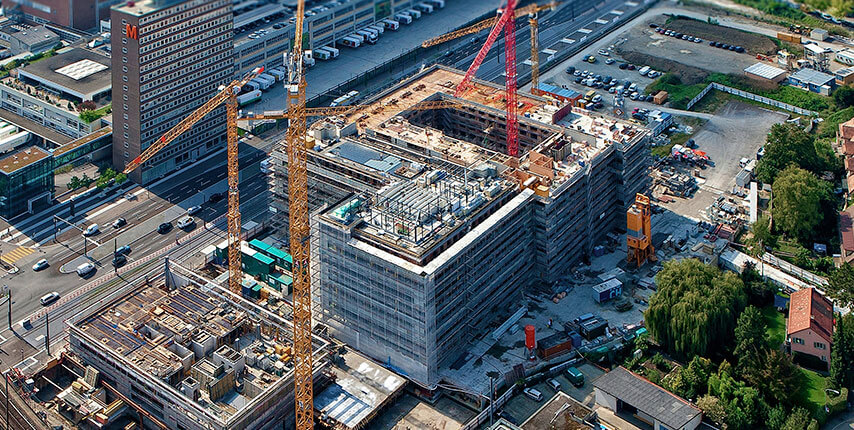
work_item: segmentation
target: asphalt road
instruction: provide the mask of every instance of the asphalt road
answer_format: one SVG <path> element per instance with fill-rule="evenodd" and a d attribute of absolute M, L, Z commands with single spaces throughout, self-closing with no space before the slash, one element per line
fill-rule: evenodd
<path fill-rule="evenodd" d="M 147 191 L 138 189 L 136 199 L 128 201 L 122 197 L 106 199 L 74 218 L 72 222 L 83 225 L 98 223 L 101 227 L 101 233 L 92 237 L 87 247 L 87 256 L 83 257 L 83 237 L 76 228 L 68 228 L 57 236 L 58 242 L 53 242 L 53 221 L 49 215 L 35 238 L 46 243 L 29 249 L 33 252 L 14 261 L 18 273 L 0 275 L 0 285 L 9 285 L 13 299 L 12 321 L 20 321 L 41 308 L 38 298 L 54 290 L 63 296 L 94 279 L 114 270 L 111 264 L 114 248 L 129 244 L 132 249 L 128 259 L 128 264 L 181 240 L 195 229 L 203 229 L 207 223 L 226 213 L 227 198 L 215 203 L 205 202 L 210 195 L 226 189 L 224 153 L 197 164 Z M 241 161 L 241 212 L 245 221 L 254 215 L 266 213 L 269 201 L 269 188 L 266 177 L 260 173 L 259 163 L 275 139 L 253 142 L 252 151 L 246 144 Z M 187 207 L 201 204 L 204 209 L 195 216 L 197 222 L 195 228 L 184 231 L 174 228 L 168 234 L 157 234 L 156 229 L 159 224 L 185 216 Z M 96 264 L 96 272 L 85 280 L 73 272 L 75 267 L 86 260 Z M 46 258 L 51 266 L 35 273 L 31 267 L 40 258 Z M 128 225 L 116 231 L 109 225 L 119 216 L 128 220 Z M 13 255 L 21 248 L 3 242 L 0 246 L 4 254 Z"/>
<path fill-rule="evenodd" d="M 560 40 L 567 38 L 575 40 L 580 45 L 582 37 L 593 38 L 604 32 L 610 31 L 619 23 L 614 22 L 615 18 L 632 13 L 635 9 L 643 7 L 643 1 L 629 2 L 622 0 L 614 0 L 602 2 L 597 0 L 582 0 L 578 2 L 563 3 L 555 11 L 542 13 L 540 17 L 539 42 L 539 57 L 542 74 L 545 70 L 544 66 L 548 59 L 543 51 L 550 49 L 557 51 L 568 49 L 568 45 Z M 504 84 L 504 48 L 502 35 L 494 45 L 478 70 L 476 77 L 500 84 Z M 530 30 L 526 19 L 517 21 L 516 42 L 517 72 L 519 76 L 530 73 L 531 67 L 524 63 L 530 59 Z M 480 41 L 473 44 L 469 43 L 472 47 L 461 49 L 457 46 L 456 51 L 469 54 L 452 64 L 457 68 L 465 71 L 473 61 L 488 31 L 480 32 Z"/>

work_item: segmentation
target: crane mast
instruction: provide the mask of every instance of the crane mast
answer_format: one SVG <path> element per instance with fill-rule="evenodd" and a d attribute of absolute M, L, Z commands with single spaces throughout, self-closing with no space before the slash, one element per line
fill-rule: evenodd
<path fill-rule="evenodd" d="M 538 85 L 539 81 L 539 66 L 538 43 L 538 13 L 535 11 L 529 14 L 529 21 L 531 45 L 531 66 L 532 70 L 531 81 L 531 94 L 539 95 Z"/>
<path fill-rule="evenodd" d="M 286 135 L 288 162 L 288 184 L 290 249 L 293 259 L 293 292 L 295 415 L 296 430 L 310 430 L 314 428 L 313 409 L 313 400 L 311 322 L 311 302 L 309 265 L 310 255 L 310 235 L 308 197 L 307 162 L 308 151 L 305 140 L 306 128 L 306 83 L 302 57 L 303 28 L 305 0 L 298 0 L 296 14 L 294 45 L 288 63 L 288 80 L 286 88 L 289 123 Z"/>

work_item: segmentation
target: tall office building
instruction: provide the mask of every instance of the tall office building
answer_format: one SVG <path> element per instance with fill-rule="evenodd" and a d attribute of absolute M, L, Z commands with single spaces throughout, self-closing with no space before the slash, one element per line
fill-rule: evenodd
<path fill-rule="evenodd" d="M 214 95 L 219 86 L 227 84 L 234 76 L 232 0 L 143 0 L 113 7 L 111 13 L 113 90 L 113 165 L 120 170 L 171 128 Z M 130 175 L 137 183 L 146 184 L 221 147 L 226 140 L 225 107 L 221 106 Z"/>

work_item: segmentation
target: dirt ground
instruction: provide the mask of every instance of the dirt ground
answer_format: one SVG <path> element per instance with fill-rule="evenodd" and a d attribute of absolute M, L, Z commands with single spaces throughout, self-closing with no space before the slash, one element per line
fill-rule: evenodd
<path fill-rule="evenodd" d="M 707 40 L 719 41 L 725 43 L 733 44 L 734 43 L 745 48 L 749 54 L 773 54 L 777 52 L 777 47 L 776 43 L 766 36 L 747 32 L 732 28 L 711 24 L 693 19 L 683 18 L 677 18 L 666 24 L 666 28 L 679 32 L 692 35 Z M 664 25 L 664 22 L 656 22 L 660 25 Z"/>
<path fill-rule="evenodd" d="M 407 393 L 403 395 L 378 416 L 371 424 L 371 429 L 386 430 L 413 430 L 417 429 L 432 430 L 453 430 L 460 429 L 463 424 L 475 416 L 475 412 L 446 397 L 440 398 L 434 406 L 426 403 Z"/>
<path fill-rule="evenodd" d="M 648 65 L 657 70 L 671 72 L 678 75 L 684 84 L 693 84 L 702 82 L 709 73 L 718 72 L 742 76 L 744 69 L 757 62 L 753 55 L 745 53 L 741 54 L 707 45 L 709 40 L 725 41 L 722 36 L 709 38 L 704 34 L 689 32 L 685 33 L 704 39 L 701 43 L 691 42 L 660 34 L 648 27 L 650 23 L 664 24 L 666 15 L 659 15 L 629 29 L 622 43 L 617 44 L 616 50 L 625 60 L 637 65 Z M 674 21 L 693 24 L 709 25 L 698 21 L 683 19 Z M 774 45 L 766 36 L 752 35 L 767 40 Z M 750 34 L 736 30 L 728 29 L 746 35 Z M 725 27 L 711 26 L 723 30 Z M 744 38 L 748 41 L 752 38 Z M 667 25 L 668 30 L 672 27 Z"/>

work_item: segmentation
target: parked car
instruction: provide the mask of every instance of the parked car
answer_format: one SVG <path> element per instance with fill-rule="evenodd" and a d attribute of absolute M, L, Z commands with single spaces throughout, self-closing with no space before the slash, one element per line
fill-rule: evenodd
<path fill-rule="evenodd" d="M 48 267 L 49 265 L 48 261 L 45 259 L 39 259 L 32 267 L 33 271 L 37 272 L 38 271 L 42 270 Z"/>
<path fill-rule="evenodd" d="M 616 61 L 616 60 L 612 58 L 609 58 L 605 59 L 605 64 L 608 65 L 614 64 Z"/>
<path fill-rule="evenodd" d="M 124 245 L 124 246 L 117 248 L 115 252 L 114 251 L 115 256 L 123 255 L 127 255 L 131 253 L 131 249 L 130 245 Z"/>
<path fill-rule="evenodd" d="M 43 306 L 47 306 L 59 299 L 60 297 L 59 293 L 55 292 L 52 292 L 45 295 L 40 298 L 40 301 Z"/>
<path fill-rule="evenodd" d="M 112 224 L 112 227 L 115 229 L 121 228 L 127 224 L 127 221 L 123 218 L 119 217 L 121 218 L 117 218 Z"/>
<path fill-rule="evenodd" d="M 610 56 L 610 53 L 607 51 L 603 49 L 600 49 L 596 52 L 599 54 L 603 56 Z"/>
<path fill-rule="evenodd" d="M 99 229 L 99 225 L 97 224 L 90 224 L 83 232 L 83 236 L 87 236 L 85 237 L 91 236 L 96 234 L 100 231 Z"/>
<path fill-rule="evenodd" d="M 571 75 L 575 73 L 576 72 L 576 68 L 572 66 L 571 66 L 566 69 L 566 73 Z"/>
<path fill-rule="evenodd" d="M 584 375 L 577 368 L 573 367 L 569 367 L 566 371 L 567 378 L 575 387 L 580 387 L 584 385 Z"/>
<path fill-rule="evenodd" d="M 561 387 L 561 383 L 556 380 L 550 377 L 547 381 L 548 385 L 554 390 L 556 391 L 560 391 Z"/>
<path fill-rule="evenodd" d="M 622 70 L 626 70 L 628 68 L 628 64 L 626 63 L 619 63 L 621 64 L 617 67 Z"/>
<path fill-rule="evenodd" d="M 169 232 L 172 228 L 172 224 L 168 222 L 159 225 L 157 230 L 159 234 L 164 234 Z"/>
<path fill-rule="evenodd" d="M 525 395 L 526 396 L 538 402 L 542 401 L 543 397 L 542 393 L 539 391 L 533 388 L 525 388 L 523 391 Z"/>
<path fill-rule="evenodd" d="M 629 70 L 635 70 L 636 68 L 636 66 L 632 64 L 629 64 L 627 68 Z"/>
<path fill-rule="evenodd" d="M 95 270 L 95 266 L 91 263 L 87 262 L 79 265 L 76 269 L 77 274 L 82 277 L 83 277 L 89 274 L 94 270 Z"/>

